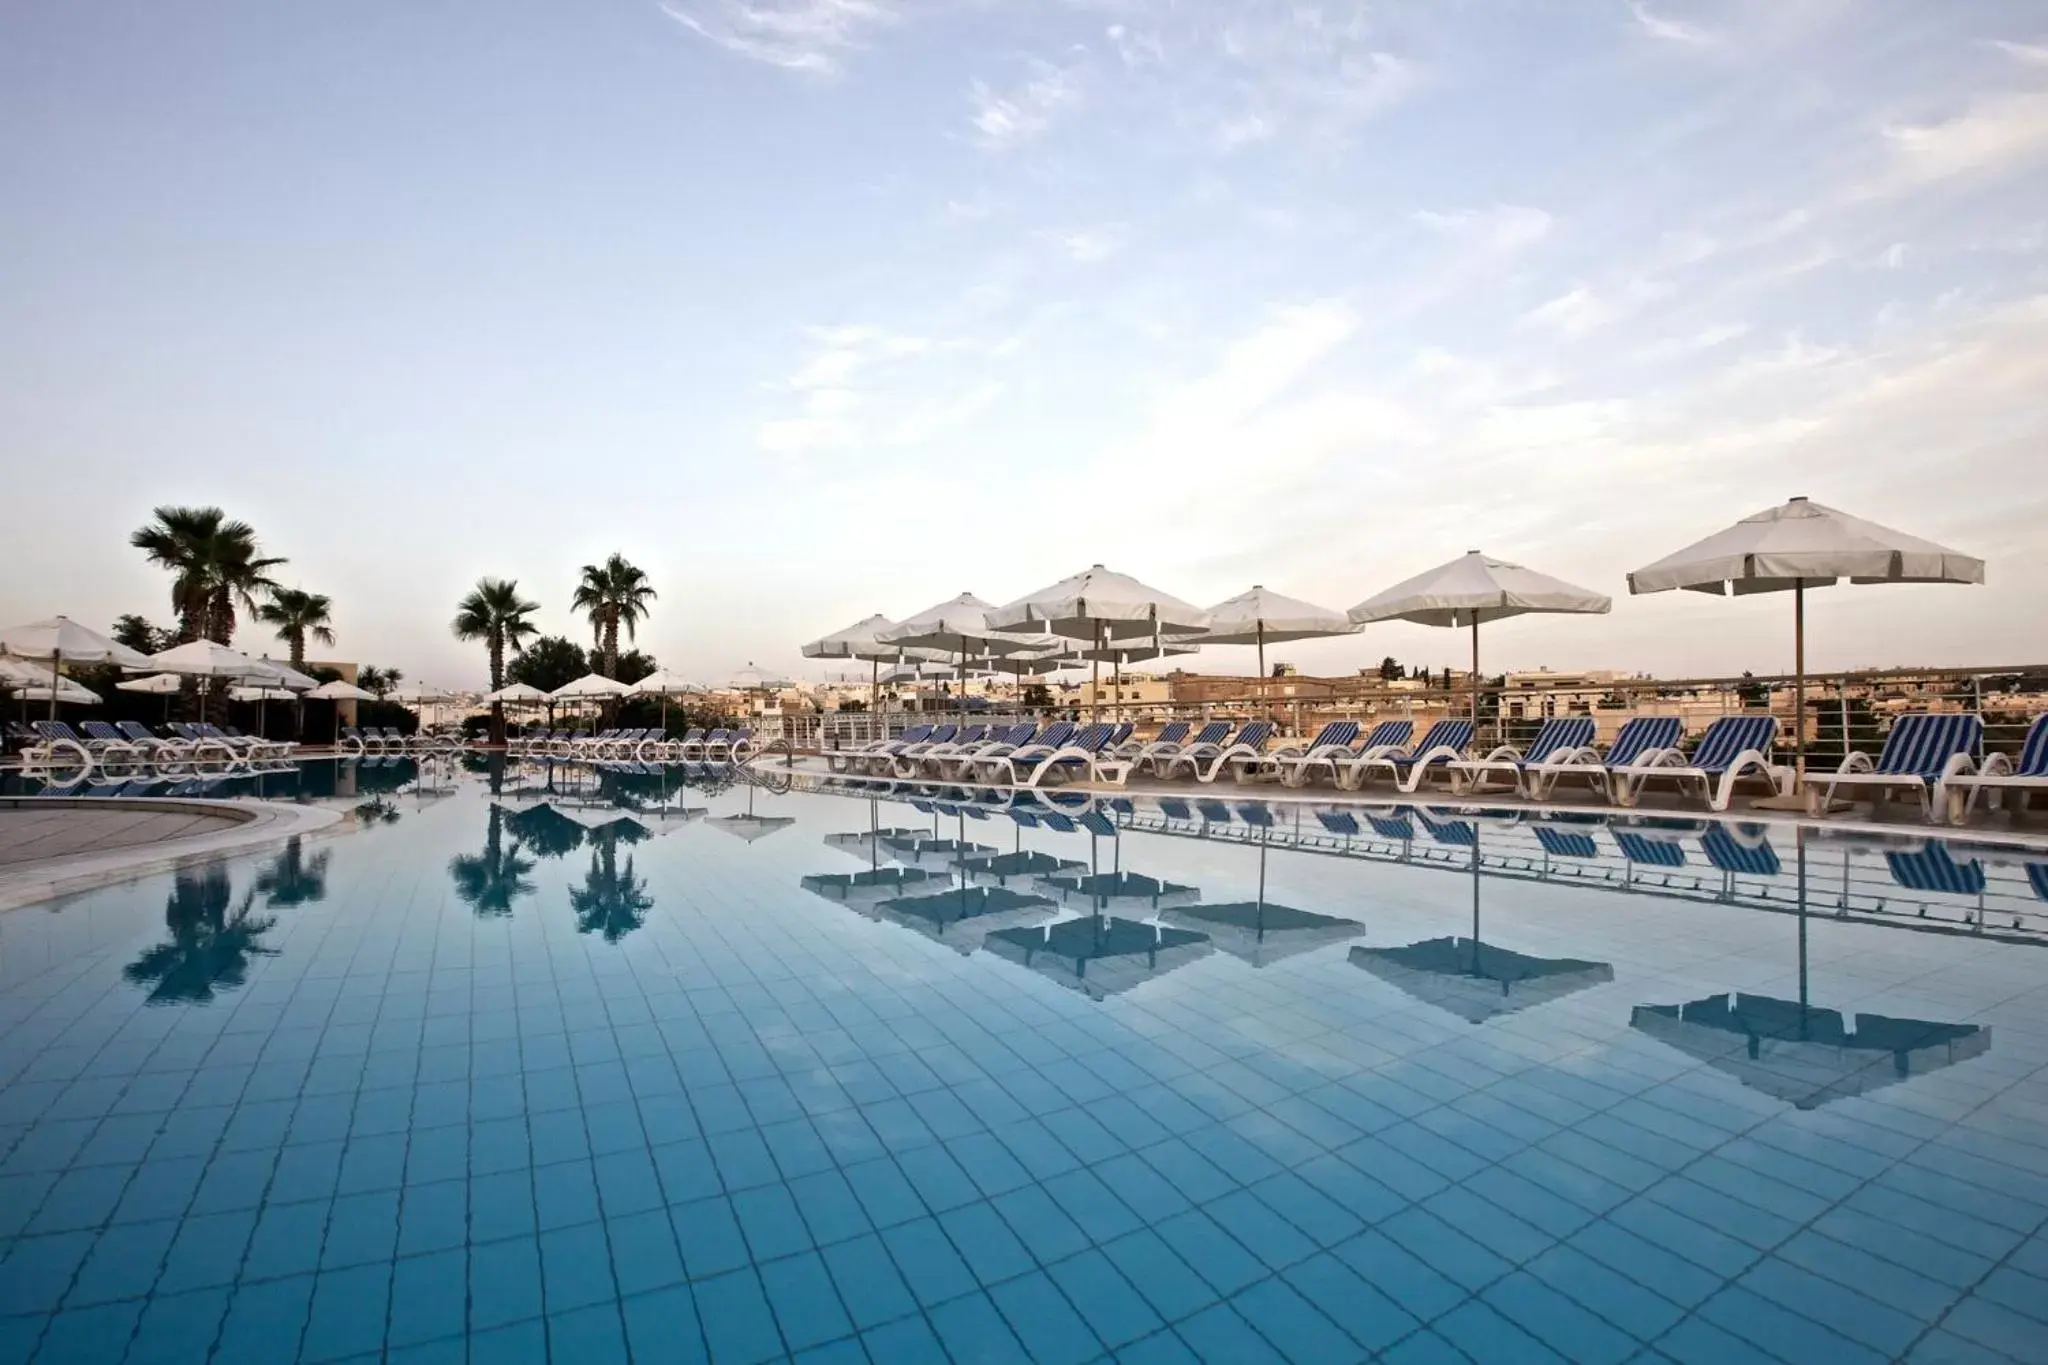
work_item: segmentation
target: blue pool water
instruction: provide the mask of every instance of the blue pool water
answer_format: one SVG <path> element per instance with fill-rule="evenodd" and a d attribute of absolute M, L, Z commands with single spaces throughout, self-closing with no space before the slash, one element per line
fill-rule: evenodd
<path fill-rule="evenodd" d="M 315 765 L 272 794 L 342 805 L 354 831 L 0 915 L 0 1361 L 983 1361 L 2030 1361 L 2048 1357 L 2048 854 L 1666 820 L 1617 827 L 1433 809 L 1351 811 L 1214 798 L 998 809 L 945 792 L 779 792 L 685 771 Z"/>

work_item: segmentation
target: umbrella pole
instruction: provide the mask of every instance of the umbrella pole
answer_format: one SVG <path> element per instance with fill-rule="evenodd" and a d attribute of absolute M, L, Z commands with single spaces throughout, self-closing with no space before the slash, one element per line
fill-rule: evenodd
<path fill-rule="evenodd" d="M 1092 660 L 1091 698 L 1091 724 L 1099 720 L 1100 700 L 1099 688 L 1100 676 L 1100 652 L 1103 646 L 1103 624 L 1099 619 L 1095 624 L 1095 653 L 1099 656 Z"/>
<path fill-rule="evenodd" d="M 1803 790 L 1806 766 L 1806 740 L 1804 720 L 1805 674 L 1803 580 L 1795 581 L 1795 664 L 1793 725 L 1795 744 L 1795 792 Z M 1843 753 L 1848 753 L 1849 738 L 1845 725 L 1843 739 Z"/>
<path fill-rule="evenodd" d="M 1805 825 L 1795 826 L 1795 838 L 1797 854 L 1798 932 L 1798 954 L 1800 1025 L 1803 1037 L 1806 1026 L 1806 1012 L 1808 1005 L 1807 879 L 1807 845 Z"/>
<path fill-rule="evenodd" d="M 53 650 L 51 676 L 49 710 L 49 720 L 55 723 L 58 713 L 58 703 L 57 699 L 60 679 L 61 649 Z"/>
<path fill-rule="evenodd" d="M 1473 742 L 1475 752 L 1483 752 L 1478 736 L 1480 675 L 1479 674 L 1479 624 L 1476 614 L 1471 625 L 1471 719 L 1474 737 Z"/>

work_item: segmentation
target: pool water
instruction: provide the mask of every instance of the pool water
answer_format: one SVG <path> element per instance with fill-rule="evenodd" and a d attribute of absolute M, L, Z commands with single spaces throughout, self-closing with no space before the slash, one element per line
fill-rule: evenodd
<path fill-rule="evenodd" d="M 1665 820 L 1616 825 L 1425 808 L 1357 810 L 1195 798 L 1009 807 L 949 791 L 774 791 L 705 769 L 310 764 L 292 794 L 349 808 L 352 831 L 0 915 L 0 1361 L 988 1361 L 2031 1361 L 2048 1354 L 2048 853 Z"/>

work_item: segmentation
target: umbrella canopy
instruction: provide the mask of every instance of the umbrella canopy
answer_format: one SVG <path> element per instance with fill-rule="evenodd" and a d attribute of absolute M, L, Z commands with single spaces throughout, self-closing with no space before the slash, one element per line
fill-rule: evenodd
<path fill-rule="evenodd" d="M 485 694 L 480 700 L 485 703 L 508 704 L 540 704 L 549 700 L 549 693 L 525 683 L 515 682 L 493 692 Z"/>
<path fill-rule="evenodd" d="M 848 874 L 819 874 L 804 876 L 799 883 L 803 889 L 830 900 L 852 905 L 870 904 L 902 897 L 908 892 L 925 892 L 949 887 L 952 881 L 948 875 L 926 869 L 888 867 Z"/>
<path fill-rule="evenodd" d="M 878 917 L 901 925 L 947 945 L 965 957 L 983 945 L 989 932 L 1044 923 L 1058 915 L 1057 905 L 1048 898 L 998 887 L 964 886 L 931 894 L 882 900 L 874 905 Z"/>
<path fill-rule="evenodd" d="M 664 696 L 702 694 L 707 690 L 704 686 L 666 669 L 661 669 L 629 686 L 629 693 L 638 696 Z"/>
<path fill-rule="evenodd" d="M 132 669 L 147 667 L 145 656 L 64 616 L 57 616 L 17 626 L 0 628 L 0 654 L 35 660 L 70 660 L 83 663 L 102 662 Z"/>
<path fill-rule="evenodd" d="M 318 680 L 284 663 L 263 657 L 256 661 L 268 670 L 264 681 L 293 693 L 310 691 L 319 685 Z"/>
<path fill-rule="evenodd" d="M 994 607 L 970 593 L 963 593 L 877 633 L 878 644 L 928 648 L 945 652 L 949 658 L 969 655 L 996 656 L 1033 651 L 1043 643 L 1032 638 L 991 630 L 987 620 Z"/>
<path fill-rule="evenodd" d="M 1161 913 L 1162 921 L 1207 933 L 1219 948 L 1257 968 L 1329 944 L 1355 938 L 1365 932 L 1365 926 L 1357 921 L 1260 901 L 1177 907 Z"/>
<path fill-rule="evenodd" d="M 1204 632 L 1210 625 L 1207 612 L 1099 565 L 986 613 L 986 628 L 1001 632 L 1040 632 L 1087 642 Z"/>
<path fill-rule="evenodd" d="M 576 679 L 549 694 L 549 698 L 556 701 L 610 697 L 624 695 L 629 691 L 626 685 L 593 672 Z"/>
<path fill-rule="evenodd" d="M 328 701 L 374 701 L 378 699 L 375 694 L 353 684 L 338 679 L 319 686 L 303 695 L 308 699 Z"/>
<path fill-rule="evenodd" d="M 230 689 L 228 694 L 231 700 L 246 702 L 266 702 L 270 700 L 290 701 L 295 697 L 295 693 L 281 687 L 258 686 L 237 686 Z"/>
<path fill-rule="evenodd" d="M 416 685 L 392 691 L 386 699 L 408 705 L 418 705 L 445 702 L 454 700 L 454 694 L 445 690 L 427 685 Z"/>
<path fill-rule="evenodd" d="M 1266 644 L 1350 634 L 1362 629 L 1345 614 L 1277 593 L 1256 584 L 1252 588 L 1208 609 L 1211 625 L 1198 641 L 1205 645 L 1257 645 L 1259 652 L 1259 674 L 1265 676 L 1264 649 Z"/>
<path fill-rule="evenodd" d="M 736 691 L 780 691 L 796 687 L 794 680 L 773 675 L 750 663 L 735 675 L 730 685 Z"/>
<path fill-rule="evenodd" d="M 151 656 L 136 667 L 178 674 L 190 677 L 261 680 L 274 678 L 275 674 L 270 666 L 250 656 L 210 640 L 198 640 L 185 643 Z"/>
<path fill-rule="evenodd" d="M 879 637 L 881 632 L 897 625 L 890 618 L 876 614 L 839 631 L 803 645 L 801 652 L 805 658 L 841 659 L 888 663 L 903 658 L 945 658 L 944 651 L 934 650 L 929 651 L 883 643 Z"/>
<path fill-rule="evenodd" d="M 709 818 L 706 822 L 746 842 L 751 843 L 796 823 L 793 817 L 758 815 L 747 813 L 729 815 Z"/>
<path fill-rule="evenodd" d="M 1992 1045 L 1990 1028 L 1858 1013 L 1851 1031 L 1839 1011 L 1809 1007 L 1794 1001 L 1738 993 L 1717 995 L 1675 1006 L 1638 1006 L 1631 1012 L 1631 1026 L 1772 1096 L 1808 1110 L 1842 1097 L 1858 1095 L 1981 1055 Z"/>
<path fill-rule="evenodd" d="M 38 700 L 48 700 L 52 719 L 65 690 L 60 676 L 61 662 L 68 659 L 78 662 L 103 662 L 134 669 L 148 666 L 143 655 L 62 615 L 0 630 L 0 655 L 48 662 L 47 678 L 41 680 L 42 692 L 24 693 Z"/>
<path fill-rule="evenodd" d="M 183 680 L 177 674 L 161 673 L 116 683 L 117 690 L 154 695 L 167 695 L 177 693 L 183 687 Z"/>
<path fill-rule="evenodd" d="M 985 621 L 991 630 L 1007 632 L 1038 632 L 1089 643 L 1098 649 L 1113 641 L 1150 637 L 1156 644 L 1168 636 L 1196 634 L 1208 629 L 1210 622 L 1207 612 L 1099 565 L 989 612 Z M 1100 687 L 1096 686 L 1092 710 L 1100 713 Z M 1099 660 L 1095 674 L 1099 684 Z"/>
<path fill-rule="evenodd" d="M 988 933 L 983 944 L 990 952 L 1038 972 L 1059 983 L 1100 1001 L 1209 954 L 1214 949 L 1206 934 L 1120 918 L 1091 915 L 1039 927 L 1015 927 Z"/>
<path fill-rule="evenodd" d="M 1782 505 L 1756 514 L 1627 576 L 1632 595 L 1677 589 L 1740 595 L 1789 590 L 1794 593 L 1795 678 L 1794 692 L 1796 771 L 1803 782 L 1805 759 L 1804 688 L 1804 590 L 1833 585 L 1845 577 L 1854 583 L 1984 583 L 1985 562 L 1797 496 Z"/>
<path fill-rule="evenodd" d="M 32 681 L 26 673 L 8 679 L 7 686 L 20 699 L 26 701 L 49 702 L 53 707 L 58 704 L 96 705 L 101 703 L 102 697 L 68 677 L 56 676 L 54 688 L 50 676 L 37 674 Z"/>
<path fill-rule="evenodd" d="M 1395 619 L 1442 627 L 1468 627 L 1472 634 L 1472 721 L 1478 725 L 1479 657 L 1478 628 L 1483 623 L 1531 613 L 1603 614 L 1611 610 L 1611 598 L 1474 550 L 1454 560 L 1400 583 L 1348 609 L 1347 618 L 1360 625 Z"/>
<path fill-rule="evenodd" d="M 1056 875 L 1041 877 L 1038 882 L 1041 890 L 1065 903 L 1092 906 L 1100 911 L 1124 907 L 1157 911 L 1198 903 L 1201 894 L 1196 887 L 1162 881 L 1140 874 L 1125 872 L 1112 872 L 1087 875 Z"/>
<path fill-rule="evenodd" d="M 1348 960 L 1411 995 L 1475 1023 L 1544 1002 L 1614 979 L 1611 964 L 1573 959 L 1532 957 L 1463 937 L 1443 937 L 1396 948 L 1352 947 Z"/>

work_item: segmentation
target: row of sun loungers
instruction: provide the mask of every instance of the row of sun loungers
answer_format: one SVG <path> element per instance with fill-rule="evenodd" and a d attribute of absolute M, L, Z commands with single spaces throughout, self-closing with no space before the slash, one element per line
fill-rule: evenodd
<path fill-rule="evenodd" d="M 33 723 L 35 740 L 22 751 L 23 764 L 35 769 L 63 765 L 112 768 L 151 767 L 168 770 L 199 766 L 250 766 L 288 761 L 296 752 L 297 744 L 248 736 L 207 723 L 171 723 L 164 734 L 153 733 L 136 721 L 85 721 L 76 729 L 62 721 L 40 720 Z"/>
<path fill-rule="evenodd" d="M 1469 720 L 1439 720 L 1415 743 L 1410 721 L 1383 721 L 1367 734 L 1356 721 L 1332 721 L 1309 742 L 1269 751 L 1273 726 L 1250 721 L 1231 736 L 1228 724 L 1216 721 L 1191 734 L 1188 722 L 1172 722 L 1152 741 L 1132 740 L 1129 727 L 1055 722 L 1045 727 L 919 724 L 892 739 L 826 755 L 831 772 L 876 777 L 923 778 L 1032 787 L 1073 780 L 1121 786 L 1133 774 L 1211 784 L 1227 775 L 1237 782 L 1273 780 L 1297 789 L 1322 781 L 1344 791 L 1363 791 L 1377 781 L 1412 795 L 1434 780 L 1460 797 L 1504 790 L 1537 802 L 1582 784 L 1610 805 L 1633 807 L 1652 789 L 1667 787 L 1718 812 L 1729 809 L 1740 783 L 1754 781 L 1780 797 L 1793 790 L 1793 768 L 1778 757 L 1779 721 L 1771 715 L 1743 714 L 1718 718 L 1689 752 L 1681 747 L 1682 723 L 1677 717 L 1635 717 L 1626 722 L 1604 751 L 1594 744 L 1595 720 L 1582 716 L 1547 719 L 1526 747 L 1502 746 L 1474 756 Z M 1915 714 L 1898 718 L 1878 755 L 1852 751 L 1834 772 L 1811 778 L 1825 807 L 1841 789 L 1915 793 L 1928 820 L 1968 817 L 1981 797 L 1998 803 L 2005 792 L 2048 789 L 2048 716 L 2035 720 L 2018 755 L 1991 754 L 1980 761 L 1982 719 L 1965 714 Z"/>
<path fill-rule="evenodd" d="M 508 751 L 516 756 L 545 757 L 614 762 L 702 761 L 707 762 L 742 762 L 754 753 L 753 734 L 746 726 L 733 731 L 722 727 L 706 731 L 700 727 L 691 729 L 679 739 L 670 739 L 659 729 L 610 729 L 594 735 L 568 731 L 534 731 L 508 740 Z"/>

